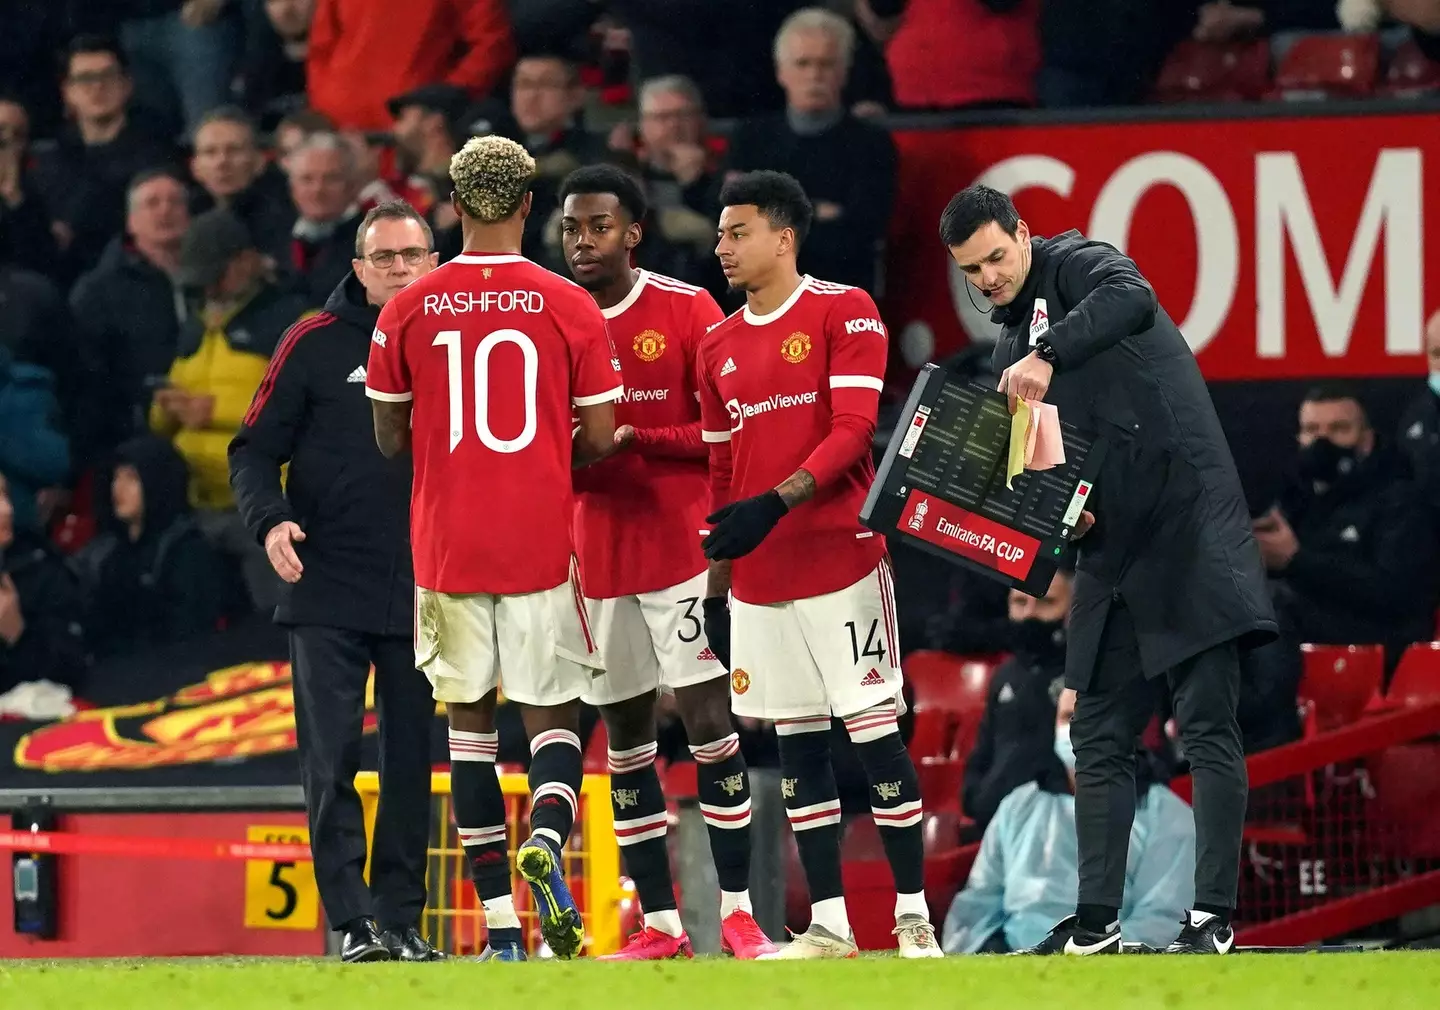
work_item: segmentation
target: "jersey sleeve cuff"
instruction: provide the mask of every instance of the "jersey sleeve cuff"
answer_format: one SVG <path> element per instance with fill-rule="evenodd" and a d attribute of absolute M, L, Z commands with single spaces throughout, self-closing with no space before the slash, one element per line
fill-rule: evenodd
<path fill-rule="evenodd" d="M 860 388 L 883 391 L 884 385 L 882 379 L 867 375 L 831 375 L 829 381 L 830 389 L 851 388 Z"/>
<path fill-rule="evenodd" d="M 379 390 L 367 386 L 365 390 L 367 397 L 378 401 L 399 403 L 400 402 L 410 402 L 413 398 L 413 392 L 392 393 Z"/>
<path fill-rule="evenodd" d="M 723 431 L 712 431 L 702 429 L 701 434 L 702 441 L 706 443 L 724 443 L 731 441 L 731 432 L 727 430 Z"/>
<path fill-rule="evenodd" d="M 620 399 L 624 393 L 624 386 L 621 385 L 605 392 L 583 397 L 575 397 L 572 402 L 577 407 L 591 406 Z"/>

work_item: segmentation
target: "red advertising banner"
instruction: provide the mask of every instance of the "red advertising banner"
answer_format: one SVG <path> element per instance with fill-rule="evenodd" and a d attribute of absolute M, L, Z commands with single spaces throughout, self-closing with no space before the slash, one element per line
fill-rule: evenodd
<path fill-rule="evenodd" d="M 1428 224 L 1440 225 L 1440 130 L 1433 115 L 1377 114 L 896 131 L 900 159 L 899 206 L 890 233 L 885 314 L 899 354 L 913 367 L 928 358 L 942 358 L 991 327 L 981 297 L 972 297 L 938 241 L 938 216 L 953 193 L 976 181 L 1010 192 L 1034 234 L 1051 235 L 1073 228 L 1121 248 L 1134 257 L 1213 379 L 1271 379 L 1322 376 L 1376 377 L 1423 374 L 1422 325 L 1440 291 L 1440 256 L 1424 242 Z"/>
<path fill-rule="evenodd" d="M 897 523 L 897 528 L 1010 577 L 1023 580 L 1027 577 L 1042 545 L 1034 538 L 912 488 Z"/>

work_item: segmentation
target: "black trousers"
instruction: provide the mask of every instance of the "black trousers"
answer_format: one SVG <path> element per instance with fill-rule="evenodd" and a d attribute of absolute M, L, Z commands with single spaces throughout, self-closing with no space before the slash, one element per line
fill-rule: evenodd
<path fill-rule="evenodd" d="M 1075 807 L 1078 842 L 1080 903 L 1122 907 L 1130 832 L 1136 808 L 1135 759 L 1137 740 L 1157 708 L 1159 684 L 1144 678 L 1132 616 L 1123 605 L 1111 604 L 1090 689 L 1079 693 L 1070 731 L 1076 757 Z M 1199 653 L 1166 673 L 1185 754 L 1193 773 L 1193 807 L 1196 835 L 1195 903 L 1234 908 L 1248 783 L 1239 727 L 1236 718 L 1240 673 L 1237 645 L 1231 640 Z"/>
<path fill-rule="evenodd" d="M 436 705 L 427 679 L 415 669 L 412 640 L 319 626 L 292 627 L 290 637 L 299 757 L 318 890 L 328 920 L 334 929 L 359 916 L 375 917 L 384 929 L 418 925 L 426 900 L 425 876 L 430 823 L 430 738 Z M 366 848 L 362 807 L 353 782 L 360 767 L 366 681 L 371 663 L 376 667 L 375 697 L 379 718 L 380 795 L 374 832 L 369 888 L 364 879 Z"/>

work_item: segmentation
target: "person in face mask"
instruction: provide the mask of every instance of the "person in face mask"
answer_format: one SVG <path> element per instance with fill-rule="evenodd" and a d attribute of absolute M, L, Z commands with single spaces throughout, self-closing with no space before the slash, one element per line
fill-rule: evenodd
<path fill-rule="evenodd" d="M 1432 528 L 1440 529 L 1440 309 L 1429 317 L 1424 333 L 1426 356 L 1428 367 L 1427 388 L 1417 393 L 1400 418 L 1396 443 L 1429 513 Z"/>
<path fill-rule="evenodd" d="M 1063 773 L 1056 779 L 1026 783 L 1005 797 L 987 828 L 965 888 L 955 897 L 942 930 L 942 946 L 947 954 L 1008 952 L 1032 947 L 1074 911 L 1078 885 L 1077 844 L 1073 790 L 1075 755 L 1069 732 L 1077 694 L 1071 689 L 1060 693 L 1054 719 L 1041 738 Z M 1163 783 L 1161 760 L 1143 751 L 1136 762 L 1137 809 L 1130 833 L 1123 901 L 1118 915 L 1123 942 L 1162 949 L 1179 935 L 1181 921 L 1194 899 L 1195 832 L 1192 810 Z"/>
<path fill-rule="evenodd" d="M 1255 535 L 1274 586 L 1276 602 L 1294 628 L 1300 641 L 1331 644 L 1384 643 L 1391 668 L 1406 645 L 1433 637 L 1440 580 L 1435 574 L 1436 533 L 1411 483 L 1381 448 L 1360 400 L 1350 387 L 1335 382 L 1310 390 L 1300 408 L 1296 478 L 1282 495 L 1278 505 L 1255 521 Z"/>
<path fill-rule="evenodd" d="M 1013 589 L 1008 600 L 1010 657 L 997 669 L 990 682 L 987 701 L 974 747 L 966 763 L 962 791 L 962 811 L 983 831 L 1004 798 L 1016 787 L 1039 780 L 1063 785 L 1065 774 L 1052 749 L 1050 729 L 1055 719 L 1056 702 L 1063 685 L 1066 628 L 1073 587 L 1073 562 L 1071 569 L 1058 571 L 1045 597 L 1038 599 Z"/>

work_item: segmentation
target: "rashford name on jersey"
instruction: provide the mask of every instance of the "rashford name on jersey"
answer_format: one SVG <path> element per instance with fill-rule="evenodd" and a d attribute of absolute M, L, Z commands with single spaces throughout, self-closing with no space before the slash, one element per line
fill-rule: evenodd
<path fill-rule="evenodd" d="M 663 275 L 642 270 L 626 299 L 603 311 L 625 375 L 625 393 L 616 405 L 616 425 L 633 425 L 638 432 L 633 447 L 597 464 L 575 471 L 577 498 L 575 537 L 582 585 L 588 598 L 603 599 L 657 591 L 684 583 L 704 570 L 705 562 L 696 533 L 708 511 L 707 447 L 701 438 L 695 374 L 695 356 L 704 333 L 724 316 L 707 291 Z"/>
<path fill-rule="evenodd" d="M 730 452 L 712 455 L 712 506 L 764 493 L 804 466 L 817 476 L 817 494 L 788 513 L 754 552 L 733 562 L 732 592 L 743 603 L 768 604 L 817 596 L 850 586 L 874 570 L 886 551 L 884 539 L 861 525 L 857 517 L 875 474 L 870 452 L 887 358 L 887 333 L 874 302 L 864 290 L 805 277 L 793 295 L 775 311 L 761 317 L 744 308 L 710 330 L 702 341 L 697 362 L 703 438 L 714 445 L 728 444 Z M 845 463 L 832 473 L 826 464 L 832 447 L 845 447 Z"/>
<path fill-rule="evenodd" d="M 367 394 L 378 401 L 413 401 L 412 436 L 414 474 L 411 519 L 416 582 L 423 588 L 447 594 L 524 594 L 552 589 L 568 580 L 573 555 L 572 408 L 618 400 L 625 390 L 604 319 L 591 297 L 582 288 L 518 255 L 466 254 L 459 256 L 402 290 L 382 310 L 372 342 L 367 370 Z"/>

